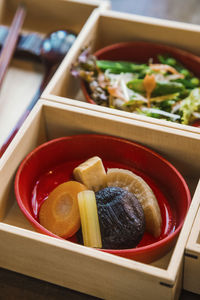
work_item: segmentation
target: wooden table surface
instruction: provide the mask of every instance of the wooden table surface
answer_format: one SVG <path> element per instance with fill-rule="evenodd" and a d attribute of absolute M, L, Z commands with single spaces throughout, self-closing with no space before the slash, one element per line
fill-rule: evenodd
<path fill-rule="evenodd" d="M 45 282 L 19 274 L 6 270 L 0 268 L 0 300 L 31 300 L 33 299 L 42 300 L 46 299 L 51 300 L 57 299 L 61 300 L 68 299 L 73 300 L 96 299 L 96 298 L 83 294 Z M 200 24 L 200 17 L 199 13 L 200 9 L 200 1 L 198 0 L 142 0 L 111 0 L 113 10 L 160 18 L 196 24 Z M 179 300 L 196 300 L 200 299 L 200 295 L 196 295 L 185 291 L 183 291 Z"/>

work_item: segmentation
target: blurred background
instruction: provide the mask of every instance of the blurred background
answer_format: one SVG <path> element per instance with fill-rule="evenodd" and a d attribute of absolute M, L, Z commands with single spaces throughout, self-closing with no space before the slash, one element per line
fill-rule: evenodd
<path fill-rule="evenodd" d="M 112 10 L 114 10 L 136 14 L 153 17 L 179 21 L 191 23 L 196 24 L 200 24 L 200 0 L 111 0 Z"/>

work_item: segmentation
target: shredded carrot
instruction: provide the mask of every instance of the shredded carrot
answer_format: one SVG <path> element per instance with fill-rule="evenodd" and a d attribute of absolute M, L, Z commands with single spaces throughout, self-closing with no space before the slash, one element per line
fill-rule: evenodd
<path fill-rule="evenodd" d="M 119 87 L 113 87 L 109 86 L 108 89 L 109 94 L 114 97 L 118 98 L 124 101 L 125 102 L 127 101 L 124 96 L 122 92 L 120 91 Z"/>
<path fill-rule="evenodd" d="M 150 107 L 150 102 L 151 94 L 155 88 L 156 87 L 156 83 L 155 76 L 154 74 L 149 75 L 147 73 L 143 81 L 143 85 L 146 92 L 147 102 L 147 106 Z"/>
<path fill-rule="evenodd" d="M 175 74 L 179 75 L 179 78 L 184 78 L 184 75 L 180 73 L 173 67 L 169 65 L 165 64 L 151 64 L 149 65 L 152 70 L 155 71 L 167 71 L 173 74 Z"/>
<path fill-rule="evenodd" d="M 109 80 L 106 78 L 104 73 L 100 71 L 98 73 L 98 82 L 100 86 L 100 87 L 105 88 L 106 88 L 109 83 Z"/>

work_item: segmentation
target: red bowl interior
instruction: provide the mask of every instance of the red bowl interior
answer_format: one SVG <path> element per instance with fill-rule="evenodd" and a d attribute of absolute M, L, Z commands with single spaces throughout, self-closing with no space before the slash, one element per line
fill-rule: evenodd
<path fill-rule="evenodd" d="M 168 54 L 172 56 L 180 62 L 187 68 L 193 72 L 196 76 L 200 78 L 200 58 L 197 56 L 189 52 L 173 47 L 162 44 L 153 43 L 149 42 L 143 42 L 137 41 L 135 42 L 126 42 L 113 44 L 105 47 L 95 52 L 94 54 L 98 59 L 103 60 L 111 60 L 116 61 L 118 60 L 135 62 L 140 63 L 148 63 L 149 59 L 152 58 L 154 63 L 158 62 L 157 55 L 160 54 Z M 82 84 L 81 82 L 83 92 L 86 99 L 89 103 L 96 104 L 91 98 L 86 84 L 82 80 Z"/>
<path fill-rule="evenodd" d="M 103 251 L 124 257 L 144 262 L 150 262 L 157 259 L 169 251 L 174 244 L 184 221 L 191 200 L 189 190 L 183 178 L 173 165 L 156 153 L 145 147 L 136 143 L 116 137 L 101 135 L 89 134 L 87 135 L 78 135 L 59 138 L 43 144 L 32 151 L 23 161 L 18 169 L 15 180 L 15 193 L 18 204 L 21 210 L 37 231 L 54 237 L 58 237 L 41 226 L 37 219 L 37 213 L 34 213 L 35 208 L 32 201 L 32 193 L 39 179 L 51 170 L 55 170 L 60 166 L 65 166 L 66 170 L 61 174 L 56 175 L 56 184 L 51 179 L 41 182 L 42 187 L 40 195 L 46 196 L 57 184 L 71 179 L 73 168 L 90 157 L 97 155 L 101 158 L 106 168 L 109 167 L 119 167 L 131 170 L 143 177 L 153 190 L 157 197 L 158 201 L 162 201 L 162 197 L 165 197 L 173 211 L 174 219 L 175 217 L 176 226 L 174 230 L 163 238 L 152 243 L 131 249 L 115 250 L 101 250 Z M 72 237 L 71 241 L 75 241 Z M 40 204 L 38 199 L 38 206 Z"/>

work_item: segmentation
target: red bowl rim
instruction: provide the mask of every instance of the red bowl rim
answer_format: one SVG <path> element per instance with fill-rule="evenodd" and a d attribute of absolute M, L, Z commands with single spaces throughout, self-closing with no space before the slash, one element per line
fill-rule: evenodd
<path fill-rule="evenodd" d="M 189 189 L 185 180 L 177 169 L 167 160 L 159 154 L 145 146 L 133 141 L 128 140 L 123 138 L 101 134 L 79 134 L 77 135 L 73 135 L 61 137 L 48 141 L 40 145 L 31 151 L 22 161 L 18 169 L 15 177 L 15 181 L 14 185 L 16 198 L 19 206 L 24 215 L 35 228 L 37 230 L 41 233 L 53 237 L 58 238 L 62 240 L 66 240 L 56 235 L 49 231 L 40 224 L 27 210 L 24 205 L 20 195 L 19 188 L 19 179 L 24 167 L 30 158 L 37 152 L 51 144 L 56 143 L 63 140 L 63 141 L 68 140 L 72 138 L 78 138 L 83 136 L 87 137 L 102 138 L 110 138 L 116 141 L 122 141 L 133 144 L 137 147 L 147 152 L 156 157 L 163 162 L 169 166 L 180 180 L 183 186 L 187 196 L 187 202 L 186 215 L 189 208 L 191 201 L 191 197 Z M 112 254 L 124 255 L 125 254 L 137 254 L 141 253 L 158 248 L 163 244 L 167 244 L 171 242 L 177 236 L 181 229 L 183 225 L 185 217 L 176 228 L 174 232 L 170 233 L 169 235 L 162 239 L 149 245 L 143 246 L 137 248 L 123 249 L 100 249 L 98 250 Z"/>

